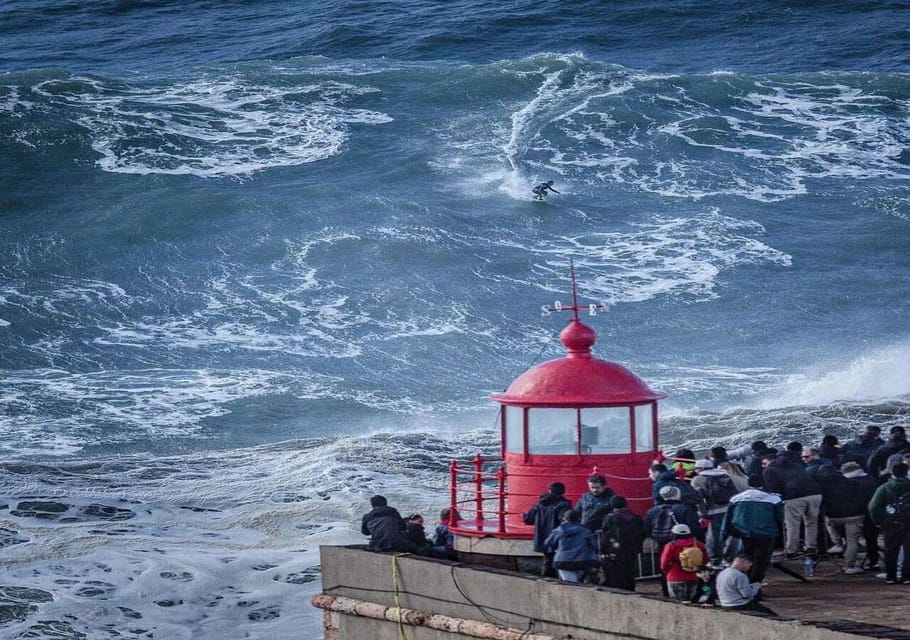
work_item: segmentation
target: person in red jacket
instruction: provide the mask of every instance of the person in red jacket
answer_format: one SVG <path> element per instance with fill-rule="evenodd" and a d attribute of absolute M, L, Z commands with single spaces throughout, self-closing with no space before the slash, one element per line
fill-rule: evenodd
<path fill-rule="evenodd" d="M 660 560 L 660 568 L 666 579 L 669 597 L 681 602 L 690 602 L 693 598 L 698 578 L 697 569 L 706 563 L 708 555 L 705 545 L 694 538 L 688 524 L 675 524 L 672 529 L 674 540 L 667 544 L 663 549 Z"/>

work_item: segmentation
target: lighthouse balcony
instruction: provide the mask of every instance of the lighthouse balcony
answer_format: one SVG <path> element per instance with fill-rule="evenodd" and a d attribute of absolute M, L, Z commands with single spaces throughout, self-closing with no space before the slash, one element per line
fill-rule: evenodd
<path fill-rule="evenodd" d="M 645 472 L 654 455 L 649 453 L 624 456 L 610 456 L 606 464 L 591 464 L 583 467 L 584 461 L 572 460 L 575 464 L 567 465 L 565 456 L 536 456 L 530 466 L 511 463 L 507 458 L 484 458 L 478 454 L 471 461 L 461 462 L 454 460 L 450 462 L 450 505 L 452 516 L 449 530 L 457 536 L 522 540 L 533 539 L 534 525 L 525 524 L 523 516 L 538 501 L 541 491 L 536 489 L 554 481 L 562 482 L 567 487 L 566 496 L 574 505 L 580 495 L 587 491 L 587 480 L 592 476 L 602 476 L 616 493 L 627 497 L 631 509 L 643 513 L 651 506 L 650 488 L 652 483 Z"/>

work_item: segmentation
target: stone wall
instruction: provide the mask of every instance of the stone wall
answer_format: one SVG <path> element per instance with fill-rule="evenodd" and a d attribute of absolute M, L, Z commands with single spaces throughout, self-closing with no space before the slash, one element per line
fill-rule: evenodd
<path fill-rule="evenodd" d="M 630 639 L 665 640 L 669 638 L 728 637 L 732 634 L 752 640 L 791 640 L 798 635 L 801 640 L 855 640 L 861 636 L 831 631 L 794 621 L 785 621 L 742 613 L 680 605 L 657 598 L 585 585 L 574 585 L 518 573 L 414 556 L 367 552 L 361 547 L 325 547 L 321 547 L 323 593 L 349 603 L 348 612 L 326 611 L 326 640 L 457 640 L 482 637 L 497 638 L 519 637 L 521 633 L 579 640 L 607 640 Z M 313 603 L 326 609 L 334 599 L 316 596 Z M 401 610 L 408 610 L 409 620 L 397 621 Z M 349 600 L 360 604 L 362 615 Z M 489 635 L 498 628 L 502 635 Z"/>

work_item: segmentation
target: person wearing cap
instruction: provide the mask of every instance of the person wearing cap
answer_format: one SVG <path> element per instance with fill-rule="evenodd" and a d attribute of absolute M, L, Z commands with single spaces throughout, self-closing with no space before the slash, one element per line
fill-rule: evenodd
<path fill-rule="evenodd" d="M 648 472 L 649 476 L 653 483 L 652 488 L 652 496 L 655 505 L 662 504 L 661 489 L 666 486 L 672 486 L 677 487 L 680 491 L 681 496 L 680 500 L 685 503 L 690 504 L 697 507 L 699 500 L 698 495 L 688 482 L 679 479 L 675 472 L 662 463 L 653 463 L 649 468 Z"/>
<path fill-rule="evenodd" d="M 656 556 L 660 557 L 665 546 L 673 539 L 672 526 L 676 524 L 684 524 L 697 535 L 701 534 L 698 512 L 695 507 L 681 502 L 681 493 L 678 487 L 671 485 L 663 486 L 660 491 L 662 502 L 649 509 L 644 518 L 644 535 L 651 540 Z M 662 573 L 661 584 L 662 591 L 665 596 L 669 595 L 667 590 L 665 578 Z"/>
<path fill-rule="evenodd" d="M 826 551 L 830 554 L 835 555 L 844 554 L 845 564 L 844 573 L 848 575 L 862 575 L 863 571 L 856 563 L 859 546 L 859 539 L 862 532 L 869 502 L 874 492 L 876 485 L 872 478 L 867 475 L 856 462 L 844 462 L 840 471 L 829 465 L 820 467 L 815 475 L 822 489 L 822 503 L 826 518 L 826 528 L 832 544 Z"/>
<path fill-rule="evenodd" d="M 669 597 L 680 602 L 690 602 L 694 596 L 698 577 L 696 570 L 685 570 L 680 555 L 687 552 L 689 548 L 696 547 L 701 553 L 702 559 L 707 558 L 707 551 L 703 543 L 695 539 L 689 526 L 685 524 L 677 524 L 672 527 L 673 540 L 663 548 L 660 558 L 660 569 L 666 580 Z M 701 566 L 704 562 L 700 562 L 696 566 Z"/>
<path fill-rule="evenodd" d="M 726 470 L 715 466 L 711 459 L 700 459 L 695 462 L 695 475 L 690 484 L 698 493 L 700 497 L 699 513 L 702 525 L 706 530 L 706 543 L 709 550 L 710 564 L 715 567 L 720 567 L 725 560 L 731 560 L 735 549 L 727 550 L 721 531 L 723 521 L 731 498 L 739 492 Z"/>
<path fill-rule="evenodd" d="M 780 533 L 784 523 L 784 503 L 780 496 L 762 490 L 762 475 L 755 474 L 749 477 L 750 489 L 740 493 L 731 498 L 722 527 L 722 534 L 725 538 L 730 536 L 740 539 L 745 554 L 752 558 L 749 571 L 751 582 L 763 582 L 771 558 L 775 542 Z"/>
<path fill-rule="evenodd" d="M 889 457 L 895 454 L 910 452 L 910 443 L 907 439 L 905 429 L 901 426 L 893 426 L 889 432 L 889 440 L 875 449 L 869 458 L 867 465 L 867 471 L 877 482 L 882 483 L 888 480 L 888 475 L 882 476 L 882 472 L 885 468 Z"/>
<path fill-rule="evenodd" d="M 611 500 L 612 511 L 603 518 L 602 530 L 599 532 L 601 557 L 603 564 L 605 586 L 631 591 L 635 591 L 635 575 L 638 556 L 642 551 L 645 536 L 643 519 L 628 508 L 626 499 L 621 496 L 614 496 Z"/>

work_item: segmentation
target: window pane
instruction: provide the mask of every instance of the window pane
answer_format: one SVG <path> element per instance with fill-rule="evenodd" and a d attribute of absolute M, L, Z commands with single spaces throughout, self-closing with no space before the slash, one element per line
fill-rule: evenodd
<path fill-rule="evenodd" d="M 617 453 L 627 453 L 631 451 L 630 432 L 630 411 L 628 407 L 587 408 L 581 411 L 582 427 L 582 451 L 586 454 Z"/>
<path fill-rule="evenodd" d="M 641 451 L 654 450 L 653 431 L 653 404 L 641 405 L 635 407 L 636 433 L 636 450 Z"/>
<path fill-rule="evenodd" d="M 572 454 L 577 453 L 577 409 L 545 409 L 535 408 L 528 411 L 529 429 L 529 452 L 535 454 Z"/>
<path fill-rule="evenodd" d="M 523 408 L 511 406 L 505 406 L 506 432 L 506 451 L 513 453 L 522 453 L 524 449 L 523 444 L 522 424 L 523 420 Z"/>

